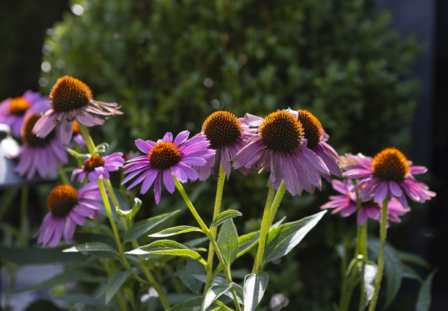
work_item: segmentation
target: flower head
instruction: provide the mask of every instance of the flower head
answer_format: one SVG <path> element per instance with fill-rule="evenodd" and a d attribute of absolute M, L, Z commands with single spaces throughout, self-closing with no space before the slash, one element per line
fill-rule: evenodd
<path fill-rule="evenodd" d="M 307 147 L 316 153 L 324 162 L 328 168 L 331 173 L 336 176 L 341 177 L 341 170 L 339 166 L 337 161 L 341 161 L 341 159 L 335 150 L 327 143 L 329 136 L 325 131 L 322 126 L 319 120 L 312 114 L 306 110 L 297 110 L 297 116 L 303 127 L 304 131 L 304 137 L 307 141 Z M 323 174 L 324 177 L 330 182 L 330 175 Z M 290 111 L 294 113 L 294 111 Z"/>
<path fill-rule="evenodd" d="M 192 167 L 199 173 L 199 180 L 204 181 L 213 173 L 216 177 L 218 174 L 220 165 L 222 164 L 228 179 L 231 171 L 230 158 L 235 156 L 244 146 L 244 140 L 251 137 L 253 130 L 252 130 L 232 113 L 224 111 L 217 111 L 209 116 L 205 121 L 202 128 L 202 132 L 199 135 L 205 136 L 210 142 L 210 149 L 216 150 L 216 157 L 211 157 L 207 159 L 206 165 Z M 250 170 L 244 167 L 242 167 L 238 170 L 246 176 L 250 174 Z"/>
<path fill-rule="evenodd" d="M 21 136 L 23 143 L 23 145 L 18 156 L 19 160 L 19 163 L 15 170 L 21 176 L 26 175 L 28 180 L 31 180 L 37 171 L 42 178 L 46 177 L 48 172 L 54 174 L 57 170 L 57 165 L 65 164 L 68 160 L 67 153 L 64 147 L 60 141 L 56 136 L 55 131 L 51 131 L 45 138 L 40 138 L 32 133 L 32 129 L 41 116 L 36 114 L 28 113 L 21 128 Z"/>
<path fill-rule="evenodd" d="M 412 162 L 408 161 L 402 152 L 395 148 L 386 148 L 375 156 L 374 158 L 366 157 L 360 154 L 357 156 L 347 154 L 346 156 L 352 163 L 344 166 L 345 173 L 342 176 L 353 179 L 360 179 L 353 191 L 360 189 L 359 195 L 362 199 L 373 195 L 374 201 L 378 203 L 384 200 L 386 196 L 398 198 L 404 208 L 408 208 L 406 195 L 414 201 L 422 203 L 437 195 L 433 192 L 428 190 L 428 186 L 420 182 L 416 181 L 413 175 L 422 174 L 427 171 L 426 167 L 416 166 L 412 166 Z"/>
<path fill-rule="evenodd" d="M 50 108 L 48 101 L 48 99 L 37 92 L 27 91 L 22 97 L 10 98 L 0 103 L 0 122 L 8 125 L 11 127 L 13 135 L 16 137 L 20 137 L 20 132 L 26 113 L 33 113 L 38 114 L 45 111 Z"/>
<path fill-rule="evenodd" d="M 319 156 L 311 150 L 307 148 L 303 127 L 297 116 L 287 111 L 282 110 L 272 113 L 263 119 L 259 117 L 248 114 L 241 120 L 247 127 L 258 127 L 258 131 L 255 132 L 253 136 L 246 141 L 247 145 L 237 153 L 237 155 L 232 159 L 234 168 L 256 168 L 260 173 L 270 171 L 270 179 L 274 189 L 278 189 L 283 179 L 287 189 L 292 195 L 301 194 L 304 189 L 309 192 L 313 191 L 315 186 L 321 189 L 321 183 L 320 174 L 324 174 L 329 175 L 328 168 Z"/>
<path fill-rule="evenodd" d="M 100 216 L 99 211 L 102 207 L 95 202 L 101 200 L 101 195 L 98 184 L 94 183 L 90 183 L 77 190 L 69 185 L 60 185 L 54 188 L 47 197 L 47 204 L 49 212 L 45 217 L 41 226 L 36 235 L 39 235 L 38 242 L 40 245 L 42 243 L 44 248 L 47 245 L 55 247 L 60 241 L 63 234 L 67 244 L 71 244 L 76 227 L 76 225 L 85 225 L 85 217 L 96 218 Z"/>
<path fill-rule="evenodd" d="M 76 119 L 85 126 L 90 127 L 96 125 L 102 125 L 105 121 L 96 115 L 110 116 L 123 113 L 117 109 L 122 108 L 116 103 L 107 103 L 95 101 L 91 90 L 86 84 L 79 80 L 68 76 L 64 76 L 58 80 L 51 90 L 50 97 L 50 104 L 52 108 L 47 111 L 42 119 L 36 125 L 33 131 L 38 137 L 45 137 L 62 119 L 61 130 L 61 139 L 65 146 L 68 144 L 73 134 L 73 121 Z"/>
<path fill-rule="evenodd" d="M 187 140 L 189 135 L 189 131 L 183 131 L 177 135 L 173 142 L 173 133 L 166 133 L 163 139 L 154 142 L 149 140 L 145 141 L 139 139 L 135 141 L 136 145 L 145 155 L 137 157 L 126 162 L 125 168 L 127 169 L 124 173 L 129 175 L 123 180 L 122 184 L 141 174 L 128 188 L 129 189 L 143 181 L 142 187 L 140 193 L 143 194 L 147 192 L 154 182 L 155 200 L 157 204 L 160 202 L 161 192 L 161 185 L 162 175 L 166 189 L 172 194 L 175 189 L 175 185 L 173 175 L 181 182 L 186 182 L 188 179 L 195 180 L 199 177 L 198 173 L 190 166 L 204 166 L 209 158 L 215 155 L 217 151 L 207 148 L 211 145 L 204 135 L 199 135 Z"/>
<path fill-rule="evenodd" d="M 73 171 L 71 179 L 73 180 L 76 175 L 78 175 L 78 182 L 83 182 L 86 174 L 91 182 L 95 181 L 99 179 L 109 179 L 109 172 L 116 171 L 121 167 L 122 167 L 124 162 L 123 156 L 124 155 L 120 152 L 103 157 L 96 155 L 92 156 L 84 161 L 84 166 L 78 168 Z"/>
<path fill-rule="evenodd" d="M 356 194 L 353 190 L 353 184 L 351 180 L 347 180 L 346 183 L 338 180 L 332 180 L 332 187 L 342 195 L 331 196 L 329 202 L 320 207 L 323 209 L 334 208 L 332 214 L 340 213 L 341 217 L 348 217 L 357 211 L 357 222 L 360 226 L 364 225 L 368 218 L 380 221 L 382 203 L 378 204 L 372 201 L 372 196 L 371 196 L 363 201 L 360 208 L 358 210 Z M 395 222 L 401 222 L 400 218 L 398 217 L 403 215 L 410 210 L 403 209 L 397 199 L 393 198 L 388 202 L 388 220 Z"/>

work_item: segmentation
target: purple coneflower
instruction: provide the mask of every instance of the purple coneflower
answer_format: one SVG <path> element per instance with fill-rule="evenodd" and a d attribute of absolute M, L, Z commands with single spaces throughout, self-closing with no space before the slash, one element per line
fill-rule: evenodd
<path fill-rule="evenodd" d="M 72 174 L 71 180 L 73 181 L 74 177 L 78 174 L 78 182 L 82 183 L 86 175 L 87 175 L 90 181 L 95 181 L 99 179 L 109 179 L 109 172 L 116 171 L 123 166 L 124 161 L 123 157 L 123 153 L 118 152 L 108 156 L 102 157 L 98 155 L 95 155 L 89 158 L 84 161 L 84 166 L 75 169 Z"/>
<path fill-rule="evenodd" d="M 199 180 L 204 181 L 213 173 L 213 175 L 218 176 L 221 162 L 222 164 L 228 179 L 231 172 L 230 158 L 233 158 L 244 146 L 243 140 L 250 138 L 253 134 L 257 133 L 255 129 L 249 129 L 248 125 L 240 120 L 232 113 L 224 111 L 219 111 L 210 115 L 205 121 L 202 128 L 202 132 L 199 135 L 205 136 L 210 142 L 210 149 L 216 150 L 216 157 L 209 157 L 205 166 L 192 166 L 199 173 Z M 244 167 L 239 167 L 240 172 L 247 176 L 250 174 L 250 170 Z"/>
<path fill-rule="evenodd" d="M 48 196 L 47 201 L 49 212 L 45 217 L 41 226 L 36 235 L 39 235 L 38 244 L 42 243 L 44 248 L 47 244 L 54 247 L 60 242 L 63 233 L 66 243 L 71 245 L 76 227 L 76 225 L 85 225 L 85 217 L 96 218 L 100 216 L 101 206 L 94 202 L 102 199 L 98 184 L 94 183 L 89 183 L 77 191 L 75 188 L 69 185 L 60 185 L 55 187 Z"/>
<path fill-rule="evenodd" d="M 330 201 L 322 206 L 321 209 L 335 208 L 332 212 L 332 214 L 340 213 L 341 217 L 348 217 L 357 211 L 357 222 L 359 226 L 364 225 L 368 218 L 380 221 L 380 218 L 382 203 L 377 204 L 371 200 L 373 196 L 372 194 L 369 198 L 366 198 L 367 202 L 362 202 L 362 207 L 358 210 L 357 205 L 356 194 L 353 190 L 353 184 L 351 180 L 347 180 L 346 184 L 338 180 L 332 180 L 332 187 L 342 195 L 330 196 Z M 388 220 L 395 222 L 401 222 L 399 217 L 410 211 L 403 208 L 397 199 L 393 198 L 388 202 Z"/>
<path fill-rule="evenodd" d="M 253 115 L 247 114 L 242 121 L 248 126 L 253 127 L 258 127 L 258 132 L 251 138 L 247 140 L 247 145 L 242 149 L 238 153 L 232 160 L 234 161 L 233 166 L 238 169 L 242 167 L 251 168 L 256 168 L 260 173 L 270 171 L 270 179 L 275 190 L 278 189 L 283 179 L 287 190 L 293 195 L 301 194 L 304 189 L 309 192 L 313 191 L 315 186 L 321 189 L 321 182 L 320 173 L 329 175 L 329 171 L 322 159 L 315 153 L 306 147 L 306 141 L 303 136 L 303 128 L 301 122 L 292 113 L 285 111 L 277 111 L 269 115 L 264 119 Z"/>
<path fill-rule="evenodd" d="M 127 188 L 129 189 L 143 181 L 142 187 L 140 193 L 143 194 L 147 192 L 154 182 L 155 200 L 157 204 L 160 202 L 161 192 L 161 180 L 163 174 L 163 179 L 166 189 L 172 194 L 175 189 L 175 182 L 172 174 L 181 182 L 185 183 L 188 179 L 193 180 L 198 179 L 199 175 L 191 166 L 202 166 L 206 164 L 206 160 L 216 154 L 216 151 L 208 148 L 210 144 L 203 135 L 196 136 L 187 141 L 189 135 L 189 131 L 183 131 L 177 135 L 173 143 L 173 137 L 172 133 L 166 133 L 163 139 L 157 141 L 157 143 L 149 140 L 145 141 L 139 139 L 135 142 L 137 147 L 146 155 L 140 156 L 126 162 L 125 168 L 127 169 L 124 174 L 132 173 L 123 180 L 122 185 L 141 173 L 143 173 Z"/>
<path fill-rule="evenodd" d="M 412 162 L 408 161 L 404 154 L 395 148 L 386 148 L 375 156 L 375 158 L 366 157 L 362 155 L 355 156 L 351 155 L 346 155 L 346 157 L 355 163 L 344 166 L 345 173 L 343 173 L 343 177 L 354 179 L 360 179 L 353 191 L 360 189 L 359 194 L 361 198 L 365 198 L 373 194 L 374 202 L 382 202 L 386 196 L 398 198 L 404 208 L 409 208 L 405 194 L 414 201 L 422 203 L 437 195 L 433 192 L 428 190 L 428 186 L 420 182 L 416 181 L 413 175 L 422 174 L 427 171 L 427 167 L 417 166 L 412 166 Z"/>
<path fill-rule="evenodd" d="M 335 150 L 327 143 L 329 136 L 323 128 L 320 121 L 312 114 L 306 110 L 299 110 L 295 111 L 288 109 L 287 111 L 294 114 L 298 118 L 302 125 L 304 132 L 304 137 L 307 141 L 307 148 L 315 152 L 324 162 L 332 174 L 341 177 L 341 170 L 337 161 L 341 161 L 341 159 Z M 330 174 L 321 174 L 330 182 Z"/>
<path fill-rule="evenodd" d="M 45 137 L 62 119 L 61 128 L 61 139 L 64 145 L 69 143 L 73 133 L 73 122 L 76 118 L 82 124 L 88 127 L 103 124 L 105 120 L 95 115 L 110 116 L 123 113 L 117 109 L 122 108 L 116 103 L 107 103 L 95 101 L 91 90 L 86 84 L 79 80 L 68 76 L 64 76 L 58 80 L 51 90 L 50 97 L 50 104 L 52 108 L 47 111 L 43 117 L 36 125 L 33 131 L 38 137 Z"/>
<path fill-rule="evenodd" d="M 31 112 L 37 114 L 45 111 L 50 108 L 47 97 L 43 96 L 38 92 L 33 92 L 29 90 L 24 93 L 22 97 L 11 98 L 7 99 L 0 103 L 0 123 L 8 124 L 11 128 L 13 134 L 16 138 L 21 136 L 20 132 L 24 119 L 26 113 Z"/>
<path fill-rule="evenodd" d="M 67 153 L 64 147 L 56 135 L 55 131 L 51 131 L 45 138 L 40 138 L 31 133 L 35 124 L 42 116 L 35 114 L 27 114 L 21 130 L 21 136 L 23 143 L 23 145 L 18 156 L 19 160 L 19 163 L 15 170 L 20 176 L 24 176 L 26 174 L 28 180 L 32 179 L 37 171 L 43 179 L 47 176 L 48 171 L 54 174 L 57 170 L 57 165 L 65 164 L 68 160 Z"/>

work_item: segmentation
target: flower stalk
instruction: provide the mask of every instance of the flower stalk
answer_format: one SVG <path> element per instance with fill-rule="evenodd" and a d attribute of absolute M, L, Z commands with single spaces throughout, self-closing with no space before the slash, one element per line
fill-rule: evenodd
<path fill-rule="evenodd" d="M 208 228 L 203 221 L 200 216 L 197 212 L 188 196 L 180 183 L 177 178 L 173 175 L 175 183 L 176 188 L 181 194 L 190 211 L 198 223 L 202 230 L 206 235 L 209 239 L 213 247 L 216 252 L 218 259 L 223 269 L 226 279 L 229 284 L 232 283 L 232 279 L 230 271 L 220 251 L 215 239 Z M 241 311 L 241 310 L 235 290 L 234 291 L 233 286 L 230 290 L 234 299 L 235 306 L 237 311 Z"/>
<path fill-rule="evenodd" d="M 387 234 L 387 225 L 388 203 L 388 197 L 387 195 L 383 202 L 382 207 L 381 217 L 380 236 L 380 245 L 378 261 L 378 270 L 375 282 L 375 288 L 373 296 L 370 304 L 369 311 L 374 311 L 376 306 L 382 278 L 384 266 L 384 253 L 385 245 Z"/>
<path fill-rule="evenodd" d="M 223 192 L 223 188 L 225 180 L 226 175 L 222 164 L 220 164 L 219 179 L 218 178 L 217 192 L 215 200 L 214 212 L 213 216 L 213 220 L 218 216 L 220 212 Z M 207 266 L 207 276 L 206 283 L 204 289 L 204 297 L 207 292 L 213 279 L 212 275 L 213 273 L 213 269 L 214 249 L 212 243 L 210 242 L 208 255 Z M 212 236 L 216 239 L 217 227 L 213 227 L 210 231 Z"/>

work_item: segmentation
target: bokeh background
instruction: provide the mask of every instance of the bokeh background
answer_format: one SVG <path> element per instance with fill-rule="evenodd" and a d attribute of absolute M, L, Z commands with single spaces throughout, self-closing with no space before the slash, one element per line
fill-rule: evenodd
<path fill-rule="evenodd" d="M 212 112 L 223 109 L 241 116 L 246 112 L 263 116 L 279 108 L 307 109 L 317 116 L 330 136 L 330 142 L 340 154 L 347 152 L 373 155 L 388 146 L 400 147 L 415 164 L 427 166 L 431 171 L 422 178 L 438 196 L 423 206 L 415 204 L 400 225 L 392 224 L 387 239 L 400 250 L 418 253 L 439 270 L 434 280 L 432 311 L 446 310 L 448 306 L 447 262 L 448 216 L 445 203 L 448 199 L 447 185 L 448 118 L 448 45 L 445 37 L 448 30 L 448 3 L 443 0 L 311 0 L 245 1 L 95 0 L 72 1 L 60 0 L 0 1 L 0 26 L 2 47 L 0 51 L 0 99 L 19 96 L 29 89 L 48 94 L 56 80 L 63 75 L 71 75 L 87 83 L 98 100 L 122 104 L 125 115 L 110 119 L 101 127 L 92 128 L 95 142 L 109 141 L 114 151 L 135 151 L 135 138 L 156 139 L 168 131 L 175 133 L 187 129 L 194 133 L 200 131 L 203 120 Z M 274 295 L 282 294 L 290 302 L 281 310 L 330 310 L 339 297 L 340 259 L 335 249 L 336 245 L 356 235 L 355 219 L 327 215 L 291 254 L 267 268 L 271 278 L 264 304 L 266 308 Z M 266 175 L 244 177 L 233 171 L 230 181 L 226 183 L 223 207 L 241 210 L 245 217 L 235 221 L 240 234 L 251 232 L 259 226 L 266 195 Z M 286 194 L 278 215 L 290 221 L 315 213 L 333 192 L 326 182 L 322 191 L 293 198 Z M 211 218 L 216 178 L 211 178 L 203 185 L 186 185 L 190 192 L 201 187 L 196 205 L 204 219 Z M 387 310 L 413 310 L 420 285 L 415 280 L 405 279 L 397 298 Z M 179 205 L 180 195 L 168 196 L 165 191 L 161 204 L 156 207 L 152 195 L 139 196 L 145 201 L 139 217 L 144 218 L 168 211 Z M 36 231 L 45 212 L 46 185 L 31 193 L 37 200 L 28 208 Z M 252 265 L 252 258 L 248 256 L 236 262 L 236 268 Z M 19 221 L 17 213 L 12 210 L 3 217 L 13 224 Z M 377 236 L 377 226 L 371 224 L 369 230 L 371 236 Z M 178 224 L 192 221 L 182 217 Z M 418 270 L 424 276 L 428 270 Z"/>

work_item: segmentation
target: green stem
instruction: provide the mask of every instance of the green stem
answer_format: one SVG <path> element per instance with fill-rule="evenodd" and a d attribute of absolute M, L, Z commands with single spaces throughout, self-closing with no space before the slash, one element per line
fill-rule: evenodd
<path fill-rule="evenodd" d="M 380 287 L 383 273 L 384 263 L 384 251 L 387 233 L 387 225 L 388 203 L 388 195 L 383 202 L 381 218 L 380 237 L 380 245 L 378 263 L 378 270 L 375 282 L 375 288 L 373 296 L 370 304 L 369 311 L 374 311 L 376 306 L 377 301 Z"/>
<path fill-rule="evenodd" d="M 260 234 L 258 249 L 255 261 L 252 272 L 257 274 L 262 270 L 264 251 L 266 244 L 266 239 L 270 228 L 274 219 L 275 215 L 277 211 L 286 189 L 283 181 L 282 181 L 273 201 L 272 202 L 272 197 L 274 192 L 271 181 L 269 185 L 269 190 L 268 197 L 266 205 L 264 212 L 263 217 Z M 273 203 L 269 207 L 269 201 Z"/>
<path fill-rule="evenodd" d="M 282 181 L 278 189 L 274 200 L 272 204 L 271 211 L 269 218 L 269 223 L 268 221 L 269 229 L 272 224 L 279 206 L 281 202 L 286 189 L 284 182 Z"/>
<path fill-rule="evenodd" d="M 58 164 L 57 163 L 57 168 L 59 176 L 63 184 L 68 185 L 70 185 L 70 181 L 69 179 L 63 170 L 63 168 Z"/>
<path fill-rule="evenodd" d="M 342 279 L 341 290 L 341 295 L 339 305 L 339 311 L 343 311 L 344 310 L 343 307 L 344 306 L 347 292 L 346 293 L 347 283 L 347 277 L 345 276 L 346 272 L 347 262 L 347 251 L 344 251 L 344 254 L 341 265 L 341 275 Z M 345 244 L 344 246 L 344 250 L 346 250 Z"/>
<path fill-rule="evenodd" d="M 141 263 L 141 266 L 144 273 L 149 282 L 154 289 L 155 289 L 159 296 L 159 298 L 163 306 L 164 310 L 168 310 L 170 307 L 170 305 L 167 300 L 166 296 L 161 287 L 159 283 L 155 280 L 153 276 L 149 270 L 143 263 L 144 259 L 140 254 L 138 258 Z M 139 244 L 136 240 L 132 240 L 132 244 L 135 249 L 139 248 Z"/>
<path fill-rule="evenodd" d="M 83 166 L 84 163 L 83 163 L 82 159 L 78 158 L 76 158 L 78 166 L 80 167 Z M 77 153 L 81 154 L 82 152 L 78 144 L 75 143 L 75 149 Z"/>
<path fill-rule="evenodd" d="M 362 256 L 361 260 L 362 264 L 361 269 L 360 295 L 359 306 L 359 311 L 360 311 L 364 310 L 365 306 L 365 301 L 364 284 L 363 280 L 364 276 L 365 266 L 367 262 L 367 220 L 363 226 L 358 226 L 358 254 Z"/>
<path fill-rule="evenodd" d="M 130 266 L 125 256 L 124 255 L 123 246 L 121 242 L 117 228 L 113 217 L 112 212 L 106 192 L 102 179 L 98 179 L 97 181 L 100 189 L 103 200 L 112 228 L 115 240 L 119 250 L 120 255 L 126 268 L 126 269 L 130 269 Z"/>
<path fill-rule="evenodd" d="M 97 153 L 96 152 L 95 146 L 91 137 L 86 127 L 87 126 L 85 126 L 79 122 L 78 121 L 80 131 L 85 141 L 90 154 L 93 156 Z"/>
<path fill-rule="evenodd" d="M 221 163 L 220 168 L 219 177 L 218 181 L 217 190 L 214 209 L 213 220 L 218 216 L 220 212 L 222 199 L 223 189 L 226 174 Z M 212 276 L 213 271 L 213 267 L 214 249 L 210 241 L 207 264 L 207 277 L 204 289 L 204 297 L 208 290 L 213 279 Z M 211 230 L 211 235 L 216 239 L 217 227 L 213 227 Z"/>
<path fill-rule="evenodd" d="M 223 258 L 215 239 L 212 235 L 211 232 L 205 224 L 197 212 L 185 191 L 180 183 L 177 178 L 173 175 L 175 183 L 177 189 L 181 194 L 190 211 L 198 223 L 202 230 L 208 237 L 215 251 L 219 261 L 223 269 L 226 279 L 229 284 L 233 281 L 228 267 L 226 263 Z M 238 302 L 237 296 L 235 291 L 232 286 L 230 290 L 233 296 L 235 304 L 237 311 L 241 311 L 241 308 Z"/>
<path fill-rule="evenodd" d="M 19 242 L 21 246 L 21 247 L 25 247 L 27 243 L 27 238 L 28 234 L 27 229 L 28 229 L 27 222 L 27 207 L 28 195 L 29 191 L 28 187 L 23 187 L 22 190 L 21 198 L 20 217 L 20 223 Z"/>

